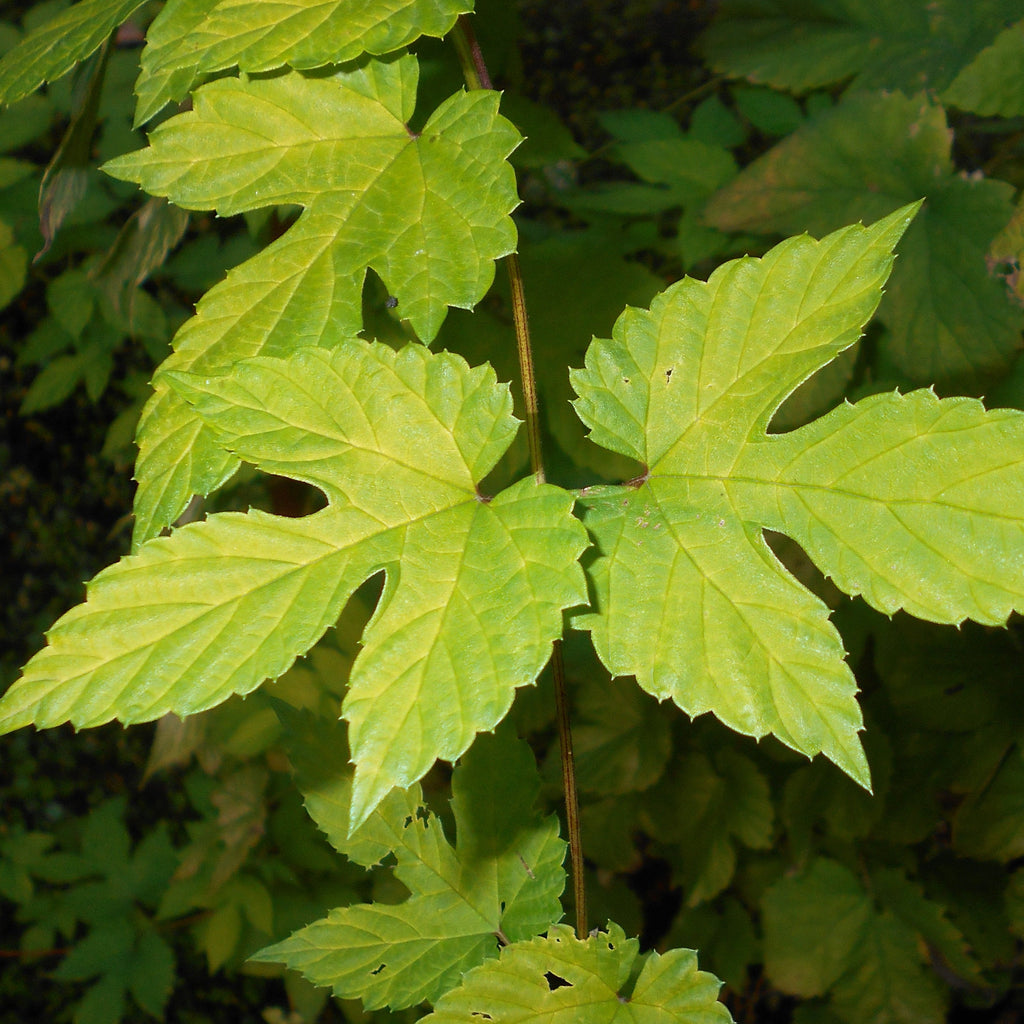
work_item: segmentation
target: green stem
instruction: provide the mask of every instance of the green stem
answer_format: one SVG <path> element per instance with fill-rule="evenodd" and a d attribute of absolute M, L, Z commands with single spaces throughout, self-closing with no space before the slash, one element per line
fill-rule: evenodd
<path fill-rule="evenodd" d="M 584 940 L 587 935 L 586 899 L 579 809 L 564 663 L 560 641 L 554 641 L 551 660 L 555 687 L 563 785 L 573 884 L 577 937 Z M 517 349 L 525 407 L 526 427 L 531 468 L 538 485 L 545 482 L 540 429 L 539 406 L 523 280 L 517 253 L 512 253 L 505 259 L 510 281 Z M 468 15 L 460 15 L 454 30 L 453 38 L 467 85 L 471 89 L 492 89 L 491 80 Z"/>

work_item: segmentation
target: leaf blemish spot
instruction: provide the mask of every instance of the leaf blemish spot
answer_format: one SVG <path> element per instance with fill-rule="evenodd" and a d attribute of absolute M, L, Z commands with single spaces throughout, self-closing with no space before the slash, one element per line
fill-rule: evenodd
<path fill-rule="evenodd" d="M 377 976 L 385 970 L 386 966 L 383 962 L 378 967 L 371 972 L 372 975 Z"/>
<path fill-rule="evenodd" d="M 572 987 L 572 984 L 562 977 L 557 975 L 550 971 L 547 971 L 544 976 L 547 982 L 550 991 L 554 991 L 559 988 L 566 987 Z"/>

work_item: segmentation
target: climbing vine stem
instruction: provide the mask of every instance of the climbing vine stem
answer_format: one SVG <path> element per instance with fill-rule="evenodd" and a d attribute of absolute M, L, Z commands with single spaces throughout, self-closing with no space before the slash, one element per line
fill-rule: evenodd
<path fill-rule="evenodd" d="M 564 663 L 560 640 L 553 643 L 552 662 L 561 757 L 561 766 L 573 885 L 577 935 L 581 940 L 587 936 L 586 902 L 580 821 Z M 531 469 L 538 484 L 546 482 L 540 433 L 539 409 L 525 292 L 518 255 L 512 252 L 505 260 L 510 282 L 517 349 L 524 400 L 526 424 Z M 467 86 L 472 89 L 493 87 L 484 59 L 468 16 L 462 14 L 456 23 L 453 38 Z"/>

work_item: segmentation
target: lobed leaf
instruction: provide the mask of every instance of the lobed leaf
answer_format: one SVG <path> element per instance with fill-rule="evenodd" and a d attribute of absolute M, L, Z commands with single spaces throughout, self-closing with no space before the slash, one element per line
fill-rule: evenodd
<path fill-rule="evenodd" d="M 892 261 L 891 250 L 916 210 L 908 206 L 870 228 L 848 227 L 818 242 L 804 236 L 781 243 L 760 260 L 746 258 L 725 264 L 705 284 L 686 278 L 656 298 L 649 311 L 626 309 L 609 341 L 593 341 L 583 370 L 572 371 L 577 410 L 595 442 L 639 460 L 649 471 L 637 484 L 581 492 L 586 524 L 600 551 L 591 569 L 596 610 L 578 616 L 576 624 L 591 631 L 597 654 L 614 675 L 635 675 L 641 687 L 660 699 L 671 698 L 692 717 L 710 711 L 735 730 L 759 737 L 769 732 L 808 756 L 821 751 L 866 787 L 869 769 L 857 736 L 862 721 L 840 637 L 828 620 L 828 609 L 789 574 L 766 545 L 761 532 L 769 508 L 759 520 L 735 495 L 748 479 L 736 467 L 749 448 L 763 441 L 775 410 L 796 386 L 854 341 L 877 304 Z"/>
<path fill-rule="evenodd" d="M 848 222 L 853 215 L 873 220 L 901 204 L 927 195 L 926 205 L 902 244 L 903 259 L 897 263 L 878 314 L 891 331 L 884 343 L 886 355 L 910 381 L 926 385 L 936 383 L 981 392 L 993 374 L 1004 372 L 1019 349 L 1024 316 L 1019 307 L 1007 301 L 1003 282 L 990 269 L 986 254 L 993 239 L 1012 217 L 1012 189 L 1006 182 L 955 173 L 950 155 L 951 137 L 943 109 L 923 97 L 878 94 L 851 96 L 811 121 L 745 169 L 707 204 L 706 218 L 720 229 L 788 233 L 803 231 L 826 233 Z"/>
<path fill-rule="evenodd" d="M 572 496 L 554 487 L 523 480 L 488 502 L 475 488 L 500 456 L 516 431 L 507 387 L 498 387 L 489 367 L 472 369 L 457 356 L 410 346 L 401 351 L 352 339 L 334 351 L 305 348 L 288 360 L 264 357 L 242 362 L 222 377 L 174 374 L 174 384 L 213 429 L 219 444 L 262 469 L 318 485 L 329 496 L 326 509 L 298 520 L 258 512 L 219 514 L 151 542 L 94 579 L 86 603 L 70 611 L 49 633 L 49 642 L 0 702 L 0 729 L 8 731 L 34 721 L 41 728 L 69 720 L 82 727 L 118 718 L 126 723 L 203 710 L 280 674 L 335 622 L 349 596 L 366 578 L 384 569 L 388 584 L 355 663 L 345 704 L 356 771 L 350 823 L 357 826 L 394 786 L 406 786 L 422 776 L 437 756 L 453 760 L 468 748 L 476 732 L 493 728 L 509 710 L 515 688 L 534 681 L 561 631 L 563 608 L 585 602 L 585 581 L 576 560 L 586 544 L 584 530 L 571 514 Z"/>
<path fill-rule="evenodd" d="M 770 733 L 806 755 L 822 752 L 863 785 L 868 785 L 868 767 L 856 735 L 861 723 L 852 676 L 826 607 L 787 572 L 764 543 L 763 526 L 791 536 L 838 586 L 889 614 L 900 608 L 932 621 L 999 624 L 1024 603 L 1024 414 L 1014 410 L 986 411 L 976 399 L 938 399 L 932 392 L 875 395 L 784 435 L 768 435 L 766 429 L 776 409 L 797 385 L 853 341 L 879 299 L 894 245 L 916 210 L 907 206 L 869 228 L 845 228 L 820 241 L 790 238 L 759 260 L 741 259 L 719 268 L 705 284 L 686 279 L 662 294 L 647 311 L 626 310 L 610 341 L 594 340 L 584 370 L 573 372 L 577 409 L 596 442 L 640 460 L 649 472 L 631 485 L 582 492 L 585 521 L 600 550 L 592 569 L 596 610 L 577 616 L 606 666 L 616 675 L 634 674 L 642 687 L 660 699 L 669 697 L 691 716 L 711 711 L 727 725 L 752 736 Z"/>
<path fill-rule="evenodd" d="M 881 5 L 858 0 L 723 0 L 715 22 L 703 37 L 703 49 L 714 70 L 799 93 L 852 78 L 854 88 L 914 91 L 921 89 L 941 90 L 997 36 L 1009 20 L 1020 15 L 1016 0 L 982 0 L 965 5 L 961 0 L 905 0 L 901 3 Z"/>
<path fill-rule="evenodd" d="M 767 890 L 762 900 L 766 972 L 774 984 L 787 993 L 808 997 L 829 994 L 842 1019 L 940 1023 L 945 1018 L 943 993 L 934 972 L 923 963 L 916 929 L 887 910 L 878 910 L 867 892 L 848 869 L 834 861 L 818 858 L 799 874 L 781 879 Z"/>
<path fill-rule="evenodd" d="M 626 938 L 620 926 L 610 923 L 607 932 L 593 934 L 585 940 L 576 939 L 568 926 L 554 925 L 545 937 L 517 943 L 503 949 L 498 960 L 488 962 L 467 974 L 461 985 L 442 996 L 432 1013 L 422 1019 L 430 1024 L 476 1024 L 481 1019 L 500 1024 L 524 1024 L 528 1021 L 544 1020 L 554 1024 L 574 1024 L 585 1019 L 590 1024 L 634 1022 L 638 1024 L 711 1024 L 732 1021 L 727 1008 L 716 1000 L 720 983 L 712 975 L 698 970 L 694 951 L 675 949 L 660 955 L 654 951 L 638 959 L 638 941 Z"/>
<path fill-rule="evenodd" d="M 380 274 L 415 331 L 427 342 L 435 336 L 450 304 L 470 308 L 486 293 L 494 276 L 493 261 L 515 248 L 515 229 L 509 214 L 517 203 L 513 170 L 505 159 L 520 139 L 516 130 L 497 113 L 498 94 L 485 91 L 457 94 L 440 105 L 419 135 L 406 128 L 415 102 L 417 63 L 408 56 L 389 63 L 371 61 L 327 78 L 307 78 L 297 73 L 257 81 L 219 80 L 196 91 L 195 110 L 168 120 L 152 134 L 150 148 L 110 161 L 105 169 L 185 208 L 235 213 L 281 203 L 298 203 L 306 209 L 284 235 L 210 291 L 174 340 L 175 351 L 162 370 L 215 371 L 254 354 L 285 355 L 301 344 L 335 345 L 362 328 L 361 292 L 368 267 Z M 171 390 L 163 371 L 140 423 L 135 542 L 146 540 L 179 516 L 194 493 L 206 494 L 230 476 L 237 464 Z"/>
<path fill-rule="evenodd" d="M 1024 414 L 1016 410 L 985 410 L 979 401 L 967 398 L 941 399 L 924 389 L 907 395 L 879 394 L 840 408 L 804 427 L 748 447 L 736 461 L 730 494 L 741 517 L 752 517 L 798 541 L 815 563 L 845 592 L 860 596 L 887 615 L 900 609 L 934 622 L 959 623 L 966 618 L 989 625 L 1003 625 L 1012 610 L 1024 607 L 1024 441 Z"/>
<path fill-rule="evenodd" d="M 81 0 L 32 32 L 0 60 L 0 104 L 11 104 L 31 94 L 43 84 L 58 79 L 100 47 L 106 38 L 134 12 L 144 4 L 145 0 Z"/>
<path fill-rule="evenodd" d="M 403 48 L 422 35 L 441 37 L 450 30 L 458 15 L 473 10 L 472 0 L 304 0 L 170 0 L 149 29 L 136 90 L 139 100 L 136 112 L 136 127 L 153 117 L 167 102 L 181 100 L 201 75 L 237 67 L 244 72 L 269 71 L 287 65 L 296 69 L 308 69 L 350 61 L 365 52 L 379 56 Z"/>
<path fill-rule="evenodd" d="M 361 998 L 368 1010 L 387 1005 L 395 1009 L 435 1000 L 454 985 L 466 971 L 497 954 L 499 942 L 533 937 L 562 915 L 558 898 L 564 885 L 564 844 L 558 837 L 558 821 L 553 815 L 543 819 L 532 810 L 540 785 L 530 748 L 503 729 L 494 736 L 481 736 L 454 771 L 452 804 L 459 844 L 452 848 L 438 819 L 421 808 L 418 790 L 394 794 L 348 840 L 342 839 L 338 849 L 362 863 L 373 863 L 393 851 L 397 859 L 394 875 L 409 889 L 409 898 L 398 904 L 373 903 L 340 908 L 255 956 L 261 962 L 282 962 L 315 984 L 331 986 L 339 998 Z M 329 836 L 342 836 L 349 817 L 343 796 L 328 803 L 319 797 L 310 807 Z M 312 775 L 321 794 L 326 775 L 312 765 L 309 751 L 300 754 L 300 784 Z M 337 797 L 351 785 L 351 768 L 328 784 Z"/>

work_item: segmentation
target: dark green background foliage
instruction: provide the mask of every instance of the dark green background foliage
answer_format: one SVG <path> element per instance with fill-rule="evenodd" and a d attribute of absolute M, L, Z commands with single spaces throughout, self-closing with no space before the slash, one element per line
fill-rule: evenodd
<path fill-rule="evenodd" d="M 564 486 L 630 479 L 638 466 L 590 446 L 570 408 L 565 366 L 580 366 L 591 336 L 606 337 L 625 304 L 641 306 L 683 273 L 704 278 L 724 260 L 806 230 L 817 236 L 925 197 L 866 339 L 813 378 L 776 415 L 777 430 L 803 425 L 844 399 L 935 384 L 938 394 L 984 396 L 988 405 L 1024 408 L 1021 353 L 1024 154 L 1024 49 L 1020 2 L 870 4 L 805 0 L 570 2 L 480 0 L 473 20 L 506 114 L 528 138 L 512 158 L 523 203 L 515 215 L 537 357 L 550 479 Z M 772 538 L 779 557 L 832 608 L 860 688 L 875 795 L 868 795 L 821 757 L 809 763 L 770 738 L 757 744 L 706 716 L 694 722 L 603 670 L 582 633 L 566 640 L 592 924 L 612 918 L 649 948 L 696 947 L 736 1020 L 832 1024 L 1019 1019 L 1024 1010 L 1024 716 L 1021 624 L 956 629 L 878 613 L 837 593 L 791 541 Z M 180 723 L 6 736 L 0 766 L 0 1003 L 3 1019 L 220 1021 L 235 1020 L 416 1021 L 421 1010 L 369 1011 L 247 957 L 342 903 L 400 902 L 408 895 L 389 864 L 370 873 L 337 857 L 307 817 L 289 775 L 288 734 L 274 700 L 335 710 L 375 594 L 371 586 L 359 591 L 335 633 L 273 687 Z M 141 36 L 161 5 L 139 9 L 107 52 L 0 113 L 0 405 L 0 519 L 4 531 L 1 678 L 6 688 L 59 614 L 82 598 L 82 581 L 129 549 L 133 431 L 151 373 L 203 292 L 288 227 L 296 212 L 288 207 L 227 219 L 181 214 L 98 171 L 99 163 L 146 143 L 131 124 Z M 499 380 L 516 380 L 508 284 L 501 274 L 475 313 L 452 310 L 435 345 L 495 365 Z M 520 690 L 511 718 L 539 756 L 546 809 L 561 806 L 551 680 Z M 294 516 L 311 510 L 315 494 L 244 471 L 207 509 L 259 507 Z M 430 110 L 462 82 L 449 42 L 420 39 L 421 110 Z M 372 274 L 364 293 L 365 333 L 398 344 L 410 335 Z M 67 4 L 7 4 L 0 11 L 0 53 Z M 453 836 L 449 770 L 439 765 L 424 780 L 425 797 Z M 495 472 L 493 490 L 522 474 L 527 452 L 522 436 Z"/>

